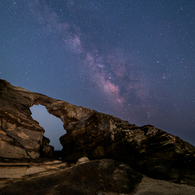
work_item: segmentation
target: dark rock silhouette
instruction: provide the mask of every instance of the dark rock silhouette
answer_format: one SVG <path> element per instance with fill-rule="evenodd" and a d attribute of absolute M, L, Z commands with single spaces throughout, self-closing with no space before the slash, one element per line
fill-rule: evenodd
<path fill-rule="evenodd" d="M 19 87 L 15 87 L 6 81 L 0 79 L 0 157 L 5 158 L 29 158 L 34 159 L 40 157 L 40 149 L 43 148 L 43 137 L 44 129 L 31 117 L 31 113 L 29 109 L 31 106 L 40 104 L 45 106 L 48 112 L 59 118 L 63 121 L 67 133 L 59 139 L 63 147 L 63 160 L 73 162 L 77 160 L 81 157 L 86 156 L 91 160 L 107 158 L 116 160 L 128 164 L 133 168 L 153 178 L 165 179 L 177 182 L 182 182 L 195 185 L 195 147 L 177 137 L 167 133 L 150 125 L 140 127 L 110 115 L 105 114 L 89 109 L 72 105 L 64 101 L 54 99 L 41 94 L 28 91 Z"/>
<path fill-rule="evenodd" d="M 61 171 L 53 173 L 49 176 L 47 175 L 26 180 L 18 182 L 14 184 L 10 184 L 11 188 L 4 187 L 0 189 L 0 194 L 24 194 L 28 195 L 52 194 L 56 194 L 75 195 L 77 194 L 82 195 L 86 195 L 104 194 L 104 192 L 108 192 L 114 194 L 118 194 L 123 193 L 128 194 L 132 192 L 137 184 L 141 182 L 142 176 L 138 173 L 133 170 L 127 165 L 115 161 L 111 159 L 104 159 L 100 160 L 92 161 L 85 163 L 81 164 L 68 169 L 61 169 Z"/>

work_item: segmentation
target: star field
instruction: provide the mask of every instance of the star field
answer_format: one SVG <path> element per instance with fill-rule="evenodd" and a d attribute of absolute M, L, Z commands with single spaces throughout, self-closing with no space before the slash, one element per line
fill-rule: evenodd
<path fill-rule="evenodd" d="M 1 26 L 0 31 L 0 77 L 8 81 L 13 85 L 19 86 L 35 92 L 39 92 L 54 98 L 67 101 L 72 104 L 89 108 L 116 116 L 139 126 L 149 124 L 175 135 L 195 145 L 195 45 L 195 2 L 191 0 L 175 0 L 169 1 L 145 0 L 119 0 L 13 0 L 0 0 L 0 7 L 1 14 L 0 21 Z M 47 125 L 46 115 L 42 113 L 40 119 Z M 34 108 L 33 112 L 42 112 L 42 108 Z M 49 125 L 43 128 L 48 131 Z"/>

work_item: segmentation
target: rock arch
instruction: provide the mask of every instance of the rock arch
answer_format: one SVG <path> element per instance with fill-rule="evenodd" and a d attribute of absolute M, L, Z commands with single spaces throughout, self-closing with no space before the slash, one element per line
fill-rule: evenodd
<path fill-rule="evenodd" d="M 31 92 L 22 88 L 13 86 L 8 82 L 4 80 L 0 80 L 0 157 L 7 158 L 38 158 L 40 155 L 40 149 L 44 132 L 44 129 L 40 126 L 38 122 L 32 118 L 30 108 L 34 105 L 39 105 L 45 106 L 48 112 L 53 115 L 61 119 L 64 125 L 64 129 L 70 134 L 73 128 L 77 126 L 76 130 L 77 129 L 83 129 L 85 125 L 85 120 L 94 112 L 93 110 L 75 106 L 68 103 L 64 101 L 54 99 L 42 94 Z"/>
<path fill-rule="evenodd" d="M 6 81 L 0 79 L 0 158 L 39 158 L 44 131 L 37 121 L 32 118 L 30 108 L 34 105 L 41 105 L 45 106 L 48 112 L 61 119 L 63 123 L 64 128 L 68 132 L 59 139 L 63 147 L 63 158 L 66 160 L 76 160 L 81 156 L 85 155 L 91 159 L 104 158 L 111 158 L 129 164 L 134 168 L 152 177 L 163 179 L 164 178 L 172 179 L 176 176 L 177 181 L 185 179 L 185 171 L 187 174 L 187 178 L 189 178 L 188 173 L 192 172 L 190 181 L 194 181 L 195 147 L 177 137 L 167 133 L 151 125 L 140 127 L 131 124 L 118 118 L 89 109 L 72 105 L 67 102 L 51 98 L 45 95 L 28 91 L 19 87 L 15 87 Z"/>

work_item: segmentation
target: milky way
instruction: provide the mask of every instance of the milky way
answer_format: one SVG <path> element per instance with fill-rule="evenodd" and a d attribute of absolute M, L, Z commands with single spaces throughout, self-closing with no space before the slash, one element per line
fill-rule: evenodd
<path fill-rule="evenodd" d="M 84 69 L 85 74 L 85 78 L 90 80 L 98 87 L 101 93 L 105 95 L 114 106 L 117 107 L 117 111 L 121 107 L 119 112 L 124 112 L 125 108 L 128 109 L 131 105 L 135 104 L 134 98 L 140 103 L 136 107 L 140 107 L 140 104 L 142 108 L 147 107 L 148 101 L 148 92 L 147 94 L 148 87 L 144 80 L 141 76 L 143 70 L 138 70 L 139 64 L 131 59 L 131 53 L 122 51 L 122 49 L 118 48 L 111 48 L 103 54 L 100 50 L 103 48 L 98 49 L 94 43 L 90 40 L 90 29 L 87 36 L 83 33 L 79 23 L 72 25 L 69 21 L 67 22 L 60 21 L 58 14 L 49 8 L 45 2 L 42 6 L 38 0 L 29 5 L 33 14 L 33 15 L 42 26 L 42 31 L 46 34 L 50 33 L 56 36 L 60 37 L 62 44 L 72 52 L 80 59 L 80 68 Z M 86 9 L 86 5 L 82 6 L 76 5 L 76 0 L 74 3 L 68 1 L 66 5 L 69 8 L 81 10 Z M 132 102 L 132 103 L 128 105 L 129 96 Z M 134 114 L 137 114 L 134 107 Z M 147 110 L 148 114 L 151 110 Z M 71 7 L 76 6 L 76 9 Z M 91 46 L 84 46 L 88 44 Z M 96 24 L 92 24 L 93 27 Z"/>
<path fill-rule="evenodd" d="M 55 98 L 64 100 L 74 104 L 94 109 L 98 111 L 114 115 L 137 125 L 151 124 L 180 137 L 194 144 L 195 108 L 195 66 L 194 62 L 195 58 L 195 5 L 194 1 L 175 0 L 167 2 L 161 2 L 153 0 L 148 1 L 140 0 L 136 1 L 94 0 L 66 0 L 62 1 L 56 0 L 10 0 L 1 2 L 1 32 L 0 41 L 1 47 L 0 76 L 15 85 L 20 86 L 32 91 L 43 93 Z"/>

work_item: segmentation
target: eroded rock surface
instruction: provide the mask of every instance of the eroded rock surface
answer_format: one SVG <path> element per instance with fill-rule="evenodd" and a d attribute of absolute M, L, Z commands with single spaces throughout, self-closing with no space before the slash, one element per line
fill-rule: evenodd
<path fill-rule="evenodd" d="M 91 159 L 95 159 L 110 158 L 130 165 L 134 168 L 154 178 L 167 179 L 174 181 L 195 185 L 195 147 L 177 137 L 167 133 L 150 125 L 139 127 L 121 119 L 89 109 L 72 105 L 64 101 L 54 99 L 41 94 L 28 91 L 19 87 L 15 87 L 6 81 L 0 79 L 0 157 L 7 158 L 38 158 L 40 155 L 40 149 L 42 145 L 42 141 L 44 130 L 36 121 L 32 119 L 29 107 L 40 104 L 45 106 L 48 112 L 59 118 L 63 121 L 67 133 L 60 138 L 60 141 L 63 146 L 63 159 L 66 161 L 75 161 L 81 157 L 85 156 Z"/>
<path fill-rule="evenodd" d="M 41 141 L 43 136 L 44 130 L 43 128 L 39 126 L 38 122 L 32 119 L 30 110 L 29 109 L 33 104 L 31 98 L 29 97 L 31 93 L 24 89 L 18 87 L 14 87 L 6 81 L 0 80 L 0 157 L 7 158 L 38 158 L 40 155 L 40 149 Z"/>
<path fill-rule="evenodd" d="M 53 194 L 77 195 L 82 195 L 111 194 L 129 194 L 135 189 L 136 185 L 140 183 L 142 178 L 141 174 L 138 173 L 133 170 L 127 165 L 115 161 L 111 159 L 102 159 L 88 162 L 74 166 L 68 169 L 62 169 L 54 173 L 43 175 L 32 177 L 28 179 L 24 179 L 16 183 L 15 182 L 11 182 L 4 187 L 0 188 L 0 194 L 24 194 L 28 195 Z"/>

